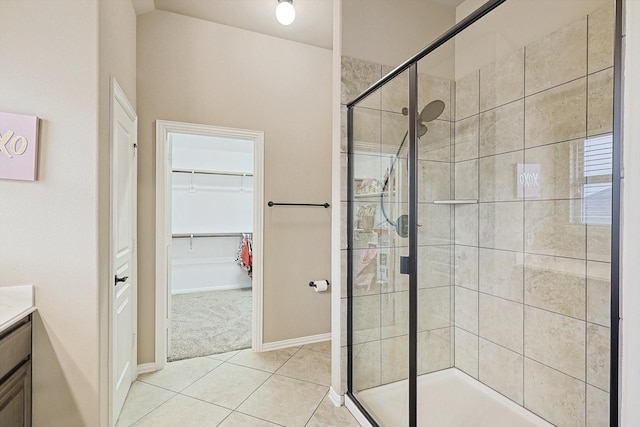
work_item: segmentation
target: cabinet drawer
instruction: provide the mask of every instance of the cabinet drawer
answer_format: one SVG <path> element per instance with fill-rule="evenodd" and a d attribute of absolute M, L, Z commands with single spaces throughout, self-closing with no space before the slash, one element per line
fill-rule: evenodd
<path fill-rule="evenodd" d="M 22 325 L 4 337 L 0 341 L 0 380 L 4 377 L 22 361 L 28 358 L 31 352 L 31 321 Z"/>

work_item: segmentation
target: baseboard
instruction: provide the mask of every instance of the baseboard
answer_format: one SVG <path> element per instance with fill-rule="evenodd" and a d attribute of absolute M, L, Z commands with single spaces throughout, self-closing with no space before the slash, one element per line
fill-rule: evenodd
<path fill-rule="evenodd" d="M 343 405 L 344 403 L 344 396 L 336 392 L 333 388 L 334 387 L 330 387 L 329 392 L 329 397 L 332 402 L 334 406 L 339 407 Z"/>
<path fill-rule="evenodd" d="M 327 341 L 331 341 L 331 333 L 324 333 L 326 334 L 321 334 L 297 338 L 274 342 L 268 343 L 264 343 L 262 346 L 262 351 L 268 351 L 281 349 L 321 342 Z"/>
<path fill-rule="evenodd" d="M 137 374 L 139 375 L 143 374 L 157 371 L 159 369 L 156 364 L 152 362 L 153 363 L 147 363 L 141 364 L 137 366 Z"/>
<path fill-rule="evenodd" d="M 186 289 L 171 291 L 171 295 L 181 294 L 185 294 L 201 292 L 218 291 L 227 290 L 244 289 L 248 289 L 252 288 L 252 285 L 243 285 L 237 284 L 239 285 L 228 285 L 209 287 Z"/>

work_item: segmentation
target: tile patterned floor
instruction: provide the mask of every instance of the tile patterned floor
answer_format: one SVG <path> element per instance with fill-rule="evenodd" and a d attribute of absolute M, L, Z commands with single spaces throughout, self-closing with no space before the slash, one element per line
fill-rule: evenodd
<path fill-rule="evenodd" d="M 262 353 L 253 353 L 250 349 L 169 363 L 164 370 L 139 376 L 132 386 L 118 421 L 116 427 L 215 427 L 272 427 L 276 426 L 295 427 L 358 427 L 359 425 L 345 407 L 335 408 L 328 396 L 331 372 L 330 363 L 330 343 L 327 342 Z"/>

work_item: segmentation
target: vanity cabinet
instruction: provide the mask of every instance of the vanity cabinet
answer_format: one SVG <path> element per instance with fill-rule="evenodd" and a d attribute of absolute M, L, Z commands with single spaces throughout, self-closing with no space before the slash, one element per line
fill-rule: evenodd
<path fill-rule="evenodd" d="M 0 333 L 0 427 L 31 427 L 31 315 L 29 315 L 8 329 Z"/>

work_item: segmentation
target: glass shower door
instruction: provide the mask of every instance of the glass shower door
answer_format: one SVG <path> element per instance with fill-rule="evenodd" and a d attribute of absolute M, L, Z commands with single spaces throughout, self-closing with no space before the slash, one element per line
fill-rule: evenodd
<path fill-rule="evenodd" d="M 407 152 L 409 144 L 408 97 L 408 72 L 404 72 L 388 84 L 351 108 L 350 162 L 349 221 L 351 232 L 348 237 L 348 258 L 351 264 L 349 283 L 350 323 L 349 351 L 350 361 L 350 389 L 369 414 L 381 425 L 403 427 L 409 425 L 409 300 L 409 277 L 401 272 L 401 259 L 409 255 L 408 221 L 409 205 L 408 195 Z M 384 75 L 389 70 L 381 70 Z"/>

